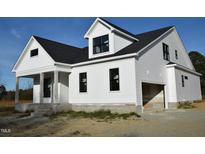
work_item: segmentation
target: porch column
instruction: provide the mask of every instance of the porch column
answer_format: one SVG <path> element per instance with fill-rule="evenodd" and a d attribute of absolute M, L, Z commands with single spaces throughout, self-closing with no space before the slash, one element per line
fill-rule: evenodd
<path fill-rule="evenodd" d="M 54 103 L 59 103 L 58 100 L 58 71 L 54 71 L 54 91 L 53 89 L 54 95 Z"/>
<path fill-rule="evenodd" d="M 18 103 L 19 103 L 19 77 L 16 77 L 16 85 L 15 98 L 15 104 Z"/>
<path fill-rule="evenodd" d="M 43 103 L 44 89 L 44 73 L 40 73 L 40 96 L 39 94 L 40 98 L 40 103 Z"/>

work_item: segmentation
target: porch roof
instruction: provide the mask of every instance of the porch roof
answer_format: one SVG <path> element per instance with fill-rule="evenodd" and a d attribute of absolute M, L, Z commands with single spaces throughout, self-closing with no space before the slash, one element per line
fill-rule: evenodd
<path fill-rule="evenodd" d="M 34 69 L 21 71 L 17 71 L 16 73 L 16 77 L 31 76 L 37 74 L 49 72 L 53 72 L 55 71 L 62 72 L 71 73 L 71 67 L 67 66 L 63 65 L 65 64 L 55 63 L 55 65 L 44 67 Z"/>

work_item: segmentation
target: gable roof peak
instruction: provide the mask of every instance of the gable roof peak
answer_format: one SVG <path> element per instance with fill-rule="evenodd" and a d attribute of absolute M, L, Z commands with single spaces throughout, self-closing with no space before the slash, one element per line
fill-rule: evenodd
<path fill-rule="evenodd" d="M 113 31 L 117 32 L 133 40 L 138 41 L 138 40 L 135 36 L 135 35 L 120 27 L 108 21 L 101 17 L 97 17 L 86 33 L 84 36 L 84 38 L 88 38 L 88 35 L 89 33 L 97 22 L 100 22 L 108 27 Z"/>

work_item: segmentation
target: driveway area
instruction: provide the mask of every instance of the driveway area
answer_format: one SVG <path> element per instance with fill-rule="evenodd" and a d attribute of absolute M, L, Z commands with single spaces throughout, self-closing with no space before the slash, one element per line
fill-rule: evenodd
<path fill-rule="evenodd" d="M 0 116 L 0 136 L 66 136 L 98 136 L 111 137 L 109 136 L 121 137 L 125 136 L 130 137 L 141 137 L 145 136 L 152 137 L 171 137 L 194 136 L 205 136 L 205 101 L 198 103 L 194 103 L 195 108 L 187 109 L 178 109 L 159 112 L 147 112 L 142 114 L 141 117 L 131 116 L 125 119 L 123 118 L 112 118 L 106 119 L 100 118 L 78 117 L 80 116 L 72 117 L 69 113 L 56 115 L 51 117 L 31 117 L 27 115 L 20 115 L 16 114 Z"/>

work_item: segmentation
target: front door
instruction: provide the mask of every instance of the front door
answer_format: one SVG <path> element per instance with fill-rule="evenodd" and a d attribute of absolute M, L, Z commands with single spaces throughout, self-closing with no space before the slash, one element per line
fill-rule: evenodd
<path fill-rule="evenodd" d="M 51 103 L 51 93 L 52 87 L 51 78 L 44 78 L 44 103 Z"/>

